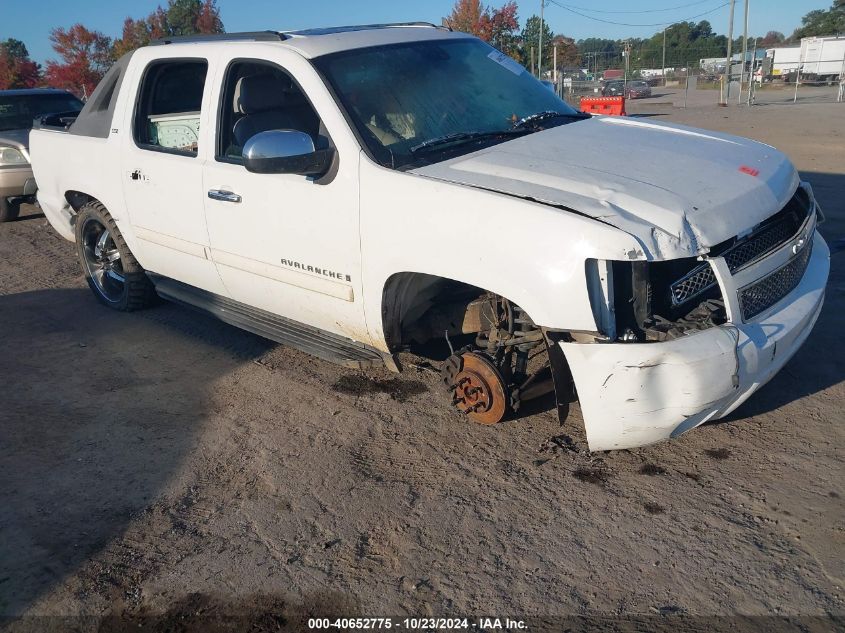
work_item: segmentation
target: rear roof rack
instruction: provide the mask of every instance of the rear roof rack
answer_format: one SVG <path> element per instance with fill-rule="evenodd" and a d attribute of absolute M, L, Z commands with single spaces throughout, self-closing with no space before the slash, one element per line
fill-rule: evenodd
<path fill-rule="evenodd" d="M 316 36 L 358 31 L 399 27 L 424 27 L 452 31 L 450 27 L 422 21 L 409 22 L 386 23 L 317 28 L 285 32 L 272 30 L 248 32 L 240 32 L 213 34 L 202 34 L 166 37 L 151 41 L 149 45 L 164 45 L 182 43 L 217 42 L 230 41 L 253 41 L 276 42 L 287 40 L 290 35 L 299 36 Z"/>
<path fill-rule="evenodd" d="M 227 41 L 273 41 L 278 42 L 288 39 L 284 33 L 278 31 L 266 30 L 268 31 L 240 32 L 213 34 L 201 34 L 181 36 L 175 36 L 163 38 L 151 41 L 149 45 L 164 45 L 180 43 L 210 42 Z"/>
<path fill-rule="evenodd" d="M 369 24 L 306 29 L 287 32 L 292 35 L 303 36 L 314 36 L 366 30 L 383 29 L 397 27 L 424 27 L 451 31 L 450 27 L 423 21 L 413 21 L 411 22 L 381 23 Z"/>

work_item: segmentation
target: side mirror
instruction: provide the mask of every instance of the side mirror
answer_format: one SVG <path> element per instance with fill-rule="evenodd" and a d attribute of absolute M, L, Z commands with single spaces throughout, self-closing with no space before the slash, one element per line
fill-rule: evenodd
<path fill-rule="evenodd" d="M 316 150 L 311 136 L 303 132 L 294 130 L 271 130 L 258 133 L 250 138 L 243 147 L 244 164 L 247 170 L 254 173 L 285 173 L 314 176 L 324 174 L 331 165 L 335 149 Z"/>

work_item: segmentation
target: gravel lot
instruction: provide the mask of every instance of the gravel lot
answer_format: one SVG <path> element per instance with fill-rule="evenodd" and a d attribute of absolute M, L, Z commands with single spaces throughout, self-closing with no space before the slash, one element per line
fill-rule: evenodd
<path fill-rule="evenodd" d="M 296 628 L 309 614 L 374 616 L 484 614 L 512 617 L 567 615 L 617 617 L 764 615 L 803 617 L 845 613 L 843 547 L 843 404 L 845 400 L 845 279 L 842 254 L 834 254 L 827 303 L 813 336 L 785 370 L 727 421 L 702 427 L 672 442 L 630 451 L 589 455 L 577 405 L 563 428 L 550 410 L 491 428 L 466 424 L 452 415 L 431 369 L 406 356 L 406 374 L 348 371 L 170 304 L 135 314 L 116 314 L 97 304 L 84 283 L 72 245 L 59 238 L 32 207 L 19 221 L 0 226 L 0 371 L 5 377 L 0 406 L 0 615 L 11 630 L 66 629 L 72 615 L 79 630 L 114 630 L 121 618 L 163 617 L 176 630 L 193 630 L 188 614 L 244 616 L 257 631 Z M 822 231 L 831 242 L 845 238 L 845 104 L 675 109 L 656 98 L 631 104 L 629 111 L 756 138 L 785 150 L 814 187 L 829 219 Z M 826 630 L 830 622 L 807 619 L 806 630 Z"/>

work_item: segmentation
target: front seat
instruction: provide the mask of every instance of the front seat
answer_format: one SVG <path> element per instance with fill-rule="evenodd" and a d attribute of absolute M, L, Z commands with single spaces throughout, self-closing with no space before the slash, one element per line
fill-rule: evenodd
<path fill-rule="evenodd" d="M 313 140 L 317 138 L 319 127 L 319 119 L 299 89 L 289 78 L 273 73 L 263 73 L 239 78 L 235 88 L 234 103 L 236 110 L 243 115 L 233 126 L 234 142 L 241 147 L 254 135 L 264 131 L 280 129 L 298 130 L 310 134 Z"/>

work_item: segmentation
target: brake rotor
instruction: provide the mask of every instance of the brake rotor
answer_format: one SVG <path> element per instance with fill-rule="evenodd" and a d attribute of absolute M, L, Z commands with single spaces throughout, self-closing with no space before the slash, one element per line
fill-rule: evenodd
<path fill-rule="evenodd" d="M 507 387 L 500 373 L 492 362 L 482 355 L 470 352 L 454 355 L 445 362 L 442 372 L 443 379 L 452 396 L 452 404 L 472 421 L 488 425 L 497 423 L 503 419 L 507 411 Z"/>

